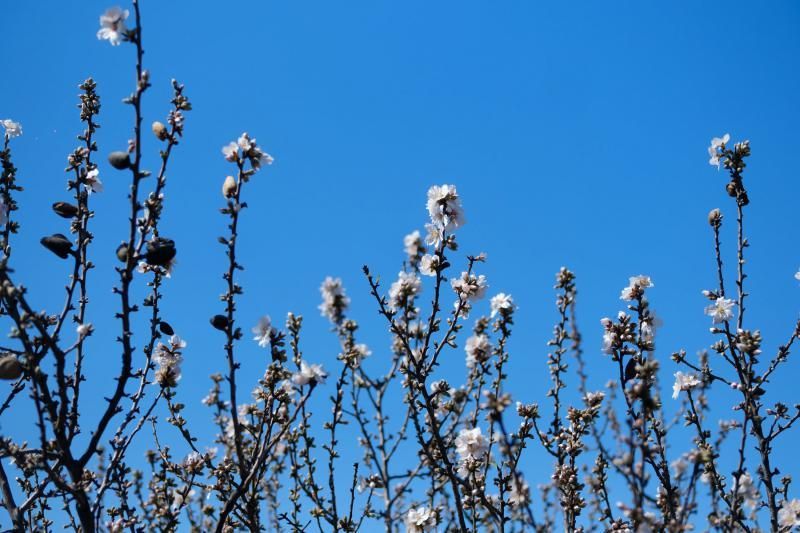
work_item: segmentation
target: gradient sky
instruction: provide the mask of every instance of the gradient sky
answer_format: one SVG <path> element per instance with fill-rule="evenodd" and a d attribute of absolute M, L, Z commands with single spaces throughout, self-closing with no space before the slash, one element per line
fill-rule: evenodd
<path fill-rule="evenodd" d="M 342 2 L 164 2 L 142 1 L 146 65 L 154 85 L 145 98 L 145 123 L 166 118 L 172 77 L 184 83 L 195 110 L 187 115 L 186 134 L 170 165 L 162 232 L 178 242 L 178 267 L 166 286 L 165 317 L 189 343 L 179 395 L 195 428 L 211 419 L 199 402 L 209 387 L 208 375 L 223 368 L 222 336 L 208 325 L 208 318 L 222 309 L 224 252 L 215 239 L 225 231 L 220 186 L 229 168 L 219 148 L 247 130 L 276 161 L 253 179 L 242 224 L 241 323 L 249 328 L 264 313 L 281 322 L 287 310 L 306 316 L 305 358 L 335 369 L 338 343 L 317 311 L 319 284 L 326 275 L 342 276 L 377 369 L 388 356 L 389 339 L 359 268 L 367 263 L 389 283 L 401 267 L 403 236 L 426 223 L 425 194 L 430 184 L 455 183 L 463 199 L 468 223 L 459 233 L 461 257 L 485 250 L 490 292 L 511 292 L 519 306 L 511 352 L 511 388 L 523 402 L 545 402 L 547 341 L 556 317 L 552 288 L 555 272 L 564 264 L 577 273 L 580 318 L 594 387 L 601 387 L 615 370 L 600 352 L 600 318 L 624 308 L 618 294 L 630 275 L 649 274 L 656 283 L 649 300 L 663 323 L 656 341 L 666 389 L 676 368 L 668 354 L 684 347 L 690 355 L 711 344 L 701 289 L 714 287 L 712 237 L 705 214 L 716 206 L 726 214 L 724 257 L 733 266 L 735 205 L 725 194 L 726 175 L 706 163 L 709 138 L 729 131 L 735 140 L 751 139 L 753 152 L 745 178 L 752 202 L 747 211 L 749 287 L 748 327 L 763 331 L 765 357 L 788 339 L 798 315 L 798 184 L 793 156 L 800 113 L 800 6 L 794 2 L 592 2 L 364 1 Z M 42 235 L 66 231 L 66 222 L 50 212 L 50 203 L 66 199 L 64 166 L 81 127 L 75 105 L 80 81 L 94 76 L 103 102 L 97 139 L 102 153 L 124 148 L 131 133 L 132 109 L 120 102 L 133 88 L 134 48 L 97 41 L 98 18 L 106 2 L 4 1 L 0 22 L 5 48 L 0 96 L 0 117 L 21 121 L 25 135 L 12 143 L 19 174 L 22 232 L 13 240 L 15 266 L 36 307 L 54 312 L 61 306 L 68 266 L 37 244 Z M 114 253 L 127 223 L 122 207 L 128 183 L 102 160 L 100 171 L 107 190 L 95 196 L 93 293 L 88 316 L 98 329 L 89 346 L 91 390 L 98 400 L 87 404 L 85 414 L 92 418 L 119 365 L 118 324 L 113 319 Z M 797 403 L 798 360 L 792 360 L 775 377 L 768 400 Z M 240 350 L 244 376 L 260 376 L 267 355 L 247 338 Z M 797 458 L 784 452 L 800 445 L 797 433 L 778 442 L 778 465 L 783 472 L 799 474 Z M 22 397 L 13 416 L 0 421 L 1 432 L 24 433 L 16 414 L 31 416 L 30 400 Z M 158 142 L 147 134 L 145 167 L 156 169 Z M 541 460 L 530 477 L 545 482 L 550 465 Z M 458 348 L 447 363 L 460 372 L 464 355 Z M 690 446 L 689 439 L 673 441 L 672 458 Z M 732 394 L 720 392 L 720 404 L 730 405 Z M 330 416 L 320 394 L 318 415 Z"/>

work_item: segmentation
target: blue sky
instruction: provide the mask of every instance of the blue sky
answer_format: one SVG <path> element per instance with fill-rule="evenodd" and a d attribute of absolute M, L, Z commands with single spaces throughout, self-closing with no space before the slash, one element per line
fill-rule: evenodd
<path fill-rule="evenodd" d="M 402 236 L 426 223 L 425 192 L 431 184 L 454 183 L 461 194 L 469 223 L 459 233 L 461 255 L 485 251 L 491 292 L 511 292 L 520 307 L 512 351 L 512 384 L 523 401 L 545 401 L 547 343 L 555 317 L 552 287 L 556 270 L 564 264 L 578 274 L 579 315 L 594 385 L 600 387 L 614 372 L 600 352 L 600 318 L 623 309 L 617 296 L 631 274 L 649 274 L 654 280 L 650 301 L 664 323 L 657 342 L 666 387 L 676 369 L 668 354 L 683 347 L 691 354 L 711 343 L 700 290 L 714 285 L 712 242 L 705 214 L 715 206 L 728 215 L 723 252 L 732 267 L 734 206 L 723 190 L 727 176 L 706 164 L 709 138 L 729 131 L 734 139 L 750 138 L 753 151 L 745 179 L 752 203 L 747 212 L 750 284 L 749 327 L 763 330 L 766 355 L 787 339 L 798 316 L 797 198 L 800 188 L 793 169 L 799 102 L 800 6 L 792 2 L 749 3 L 533 2 L 233 2 L 143 1 L 145 61 L 154 85 L 145 98 L 145 123 L 166 117 L 172 76 L 184 84 L 195 109 L 187 116 L 186 135 L 170 165 L 163 233 L 177 240 L 179 265 L 166 290 L 165 317 L 189 343 L 179 392 L 191 419 L 209 420 L 199 401 L 209 387 L 208 375 L 223 368 L 222 338 L 207 323 L 219 309 L 225 257 L 215 238 L 225 232 L 220 185 L 229 168 L 219 148 L 247 130 L 277 161 L 253 180 L 243 223 L 241 319 L 246 326 L 265 313 L 280 321 L 288 310 L 306 316 L 305 357 L 335 368 L 336 340 L 317 311 L 319 282 L 327 275 L 341 276 L 353 301 L 352 311 L 376 360 L 387 355 L 389 340 L 359 268 L 367 263 L 389 283 L 403 261 Z M 102 153 L 124 148 L 131 131 L 131 109 L 119 103 L 133 88 L 133 48 L 96 41 L 97 19 L 108 4 L 92 0 L 69 5 L 52 1 L 5 1 L 0 26 L 6 45 L 0 89 L 0 117 L 21 121 L 26 134 L 12 143 L 19 176 L 22 231 L 14 243 L 14 264 L 36 307 L 54 312 L 61 303 L 68 267 L 37 244 L 40 236 L 68 229 L 49 209 L 51 202 L 66 199 L 64 165 L 80 127 L 75 106 L 80 81 L 93 75 L 103 102 L 98 140 Z M 119 359 L 113 314 L 114 252 L 127 222 L 121 209 L 128 185 L 103 161 L 100 172 L 107 190 L 91 199 L 96 210 L 92 301 L 88 317 L 98 328 L 89 350 L 97 398 L 106 393 Z M 775 377 L 771 399 L 797 403 L 795 359 Z M 245 375 L 260 375 L 267 355 L 247 340 L 240 350 Z M 146 136 L 146 167 L 156 168 L 158 141 Z M 784 455 L 778 467 L 797 474 L 797 461 Z M 800 438 L 790 435 L 777 446 L 780 451 L 799 445 Z M 463 350 L 451 353 L 453 367 L 463 364 Z M 18 424 L 1 420 L 3 432 Z"/>

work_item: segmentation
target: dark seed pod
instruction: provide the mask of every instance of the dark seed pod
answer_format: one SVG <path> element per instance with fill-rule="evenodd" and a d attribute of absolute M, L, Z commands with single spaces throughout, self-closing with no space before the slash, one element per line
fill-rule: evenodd
<path fill-rule="evenodd" d="M 161 333 L 171 336 L 174 335 L 174 330 L 169 323 L 168 323 L 164 321 L 160 321 L 159 326 Z"/>
<path fill-rule="evenodd" d="M 629 381 L 636 378 L 638 374 L 636 368 L 637 364 L 635 359 L 631 359 L 626 365 L 625 370 L 625 379 Z"/>
<path fill-rule="evenodd" d="M 120 151 L 116 151 L 109 154 L 108 158 L 109 162 L 115 169 L 122 170 L 129 168 L 131 164 L 130 158 L 127 152 Z"/>
<path fill-rule="evenodd" d="M 62 234 L 54 234 L 54 235 L 42 238 L 40 241 L 42 245 L 62 259 L 66 259 L 70 254 L 72 250 L 71 249 L 72 244 L 68 238 Z"/>
<path fill-rule="evenodd" d="M 157 237 L 147 243 L 145 259 L 148 264 L 156 266 L 167 267 L 174 258 L 176 254 L 176 249 L 174 241 L 170 239 L 161 237 Z"/>
<path fill-rule="evenodd" d="M 121 243 L 116 250 L 116 255 L 120 262 L 125 263 L 127 262 L 128 252 L 128 243 Z"/>
<path fill-rule="evenodd" d="M 229 323 L 228 318 L 224 315 L 215 315 L 210 321 L 211 325 L 216 329 L 222 331 L 226 331 L 228 327 Z"/>
<path fill-rule="evenodd" d="M 18 378 L 22 375 L 22 365 L 14 355 L 7 355 L 0 358 L 0 379 L 5 380 L 14 380 Z"/>
<path fill-rule="evenodd" d="M 72 204 L 65 202 L 57 202 L 52 205 L 53 211 L 60 216 L 64 218 L 74 218 L 78 213 L 78 207 Z"/>

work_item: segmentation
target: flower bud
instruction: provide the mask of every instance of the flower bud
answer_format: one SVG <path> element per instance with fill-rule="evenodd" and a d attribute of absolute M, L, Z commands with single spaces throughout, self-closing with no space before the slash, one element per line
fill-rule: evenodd
<path fill-rule="evenodd" d="M 119 170 L 123 170 L 129 168 L 131 164 L 130 158 L 127 152 L 120 151 L 116 151 L 109 154 L 108 159 L 112 167 Z"/>
<path fill-rule="evenodd" d="M 72 251 L 71 248 L 72 244 L 68 238 L 62 234 L 54 234 L 54 235 L 42 238 L 40 241 L 42 245 L 62 259 L 66 259 Z"/>
<path fill-rule="evenodd" d="M 228 327 L 229 323 L 228 318 L 224 315 L 216 315 L 211 318 L 210 322 L 213 327 L 221 331 L 226 331 Z"/>
<path fill-rule="evenodd" d="M 174 331 L 170 324 L 162 320 L 159 324 L 159 329 L 163 334 L 171 336 L 174 335 Z"/>
<path fill-rule="evenodd" d="M 235 196 L 237 188 L 237 184 L 235 179 L 230 175 L 225 178 L 222 189 L 223 196 L 227 198 L 231 198 Z"/>
<path fill-rule="evenodd" d="M 128 244 L 123 242 L 123 243 L 119 245 L 116 251 L 117 258 L 123 263 L 127 263 L 128 253 Z"/>
<path fill-rule="evenodd" d="M 726 186 L 726 190 L 729 196 L 732 197 L 736 197 L 737 195 L 736 187 L 734 183 L 733 182 L 729 182 Z"/>
<path fill-rule="evenodd" d="M 709 212 L 708 216 L 708 220 L 709 224 L 713 227 L 717 227 L 721 224 L 722 220 L 722 216 L 721 212 L 717 207 Z"/>
<path fill-rule="evenodd" d="M 162 123 L 158 121 L 154 121 L 152 125 L 152 132 L 159 140 L 164 141 L 168 138 L 168 132 L 166 126 Z"/>
<path fill-rule="evenodd" d="M 57 202 L 52 205 L 53 211 L 60 216 L 64 218 L 71 218 L 76 217 L 79 211 L 78 207 L 72 204 L 65 202 Z"/>
<path fill-rule="evenodd" d="M 22 375 L 22 365 L 15 356 L 10 354 L 0 358 L 0 379 L 5 380 L 14 380 L 18 378 Z"/>
<path fill-rule="evenodd" d="M 146 248 L 145 260 L 149 264 L 155 266 L 167 267 L 175 256 L 176 252 L 175 244 L 173 240 L 162 237 L 157 237 L 148 242 Z"/>

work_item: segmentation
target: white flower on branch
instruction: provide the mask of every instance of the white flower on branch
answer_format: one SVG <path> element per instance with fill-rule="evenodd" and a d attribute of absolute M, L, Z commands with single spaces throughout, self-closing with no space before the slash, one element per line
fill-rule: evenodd
<path fill-rule="evenodd" d="M 712 318 L 712 323 L 716 324 L 723 323 L 733 318 L 733 308 L 736 304 L 733 300 L 725 298 L 717 298 L 713 303 L 705 308 L 705 314 Z"/>
<path fill-rule="evenodd" d="M 681 391 L 688 391 L 701 385 L 702 383 L 694 374 L 686 374 L 679 371 L 674 374 L 675 378 L 675 382 L 673 386 L 673 391 L 672 398 L 677 399 Z"/>
<path fill-rule="evenodd" d="M 421 281 L 417 275 L 413 273 L 400 271 L 398 275 L 398 279 L 391 285 L 389 292 L 389 305 L 395 309 L 402 307 L 404 303 L 410 298 L 420 293 L 422 289 Z"/>
<path fill-rule="evenodd" d="M 530 501 L 530 492 L 528 483 L 523 480 L 514 480 L 512 479 L 510 483 L 511 485 L 511 490 L 508 497 L 508 503 L 513 507 L 527 505 Z"/>
<path fill-rule="evenodd" d="M 321 311 L 321 315 L 327 317 L 332 323 L 338 323 L 341 319 L 350 303 L 350 299 L 346 295 L 341 278 L 334 278 L 327 276 L 320 287 L 320 291 L 323 302 L 317 307 Z"/>
<path fill-rule="evenodd" d="M 467 272 L 462 272 L 461 276 L 451 280 L 451 285 L 455 292 L 463 298 L 472 301 L 478 300 L 484 297 L 488 285 L 486 281 L 486 277 L 482 275 L 477 276 Z"/>
<path fill-rule="evenodd" d="M 484 334 L 474 335 L 468 338 L 465 345 L 466 357 L 466 364 L 468 368 L 472 369 L 479 363 L 485 363 L 491 355 L 492 347 L 488 337 Z"/>
<path fill-rule="evenodd" d="M 502 316 L 509 316 L 516 308 L 511 295 L 503 293 L 499 293 L 490 299 L 491 318 L 494 318 L 498 313 Z"/>
<path fill-rule="evenodd" d="M 407 533 L 423 533 L 433 531 L 437 524 L 437 517 L 435 511 L 430 508 L 423 506 L 416 508 L 410 508 L 405 517 L 404 521 Z"/>
<path fill-rule="evenodd" d="M 464 225 L 465 221 L 463 209 L 455 186 L 446 184 L 441 186 L 432 186 L 428 191 L 428 195 L 427 208 L 432 221 L 438 228 L 448 232 L 452 231 Z"/>
<path fill-rule="evenodd" d="M 99 171 L 96 167 L 95 169 L 88 171 L 85 178 L 85 182 L 88 193 L 97 193 L 102 192 L 104 188 L 103 184 L 99 178 Z"/>
<path fill-rule="evenodd" d="M 265 315 L 260 318 L 256 326 L 251 329 L 255 336 L 253 340 L 257 341 L 258 345 L 263 348 L 265 347 L 269 347 L 272 333 L 273 335 L 274 329 L 271 324 L 271 318 Z"/>
<path fill-rule="evenodd" d="M 730 140 L 730 135 L 726 133 L 723 137 L 716 137 L 712 138 L 711 143 L 708 149 L 708 153 L 710 157 L 709 162 L 710 165 L 715 166 L 719 169 L 720 163 L 720 150 L 724 150 L 725 146 Z"/>
<path fill-rule="evenodd" d="M 792 528 L 800 526 L 800 499 L 794 499 L 790 500 L 784 500 L 780 509 L 778 512 L 778 519 L 779 525 L 783 528 Z"/>
<path fill-rule="evenodd" d="M 405 236 L 403 241 L 405 253 L 410 257 L 416 257 L 420 251 L 424 251 L 423 242 L 419 231 L 417 229 L 411 233 Z"/>
<path fill-rule="evenodd" d="M 438 256 L 428 254 L 424 254 L 421 259 L 419 267 L 420 271 L 423 275 L 430 276 L 436 276 L 440 261 Z"/>
<path fill-rule="evenodd" d="M 5 137 L 9 139 L 17 137 L 22 135 L 22 128 L 21 124 L 10 119 L 3 119 L 0 123 L 3 127 L 5 131 Z"/>
<path fill-rule="evenodd" d="M 629 285 L 621 291 L 620 299 L 626 301 L 632 301 L 638 296 L 643 295 L 645 289 L 650 288 L 654 286 L 649 276 L 641 275 L 629 277 Z"/>
<path fill-rule="evenodd" d="M 79 337 L 82 339 L 92 333 L 94 329 L 91 323 L 85 323 L 77 326 L 76 330 Z"/>
<path fill-rule="evenodd" d="M 177 335 L 171 335 L 167 346 L 163 343 L 158 343 L 155 352 L 155 360 L 159 364 L 159 368 L 156 372 L 155 377 L 157 382 L 164 387 L 172 387 L 176 386 L 181 377 L 181 372 L 180 365 L 183 359 L 182 354 L 182 350 L 187 346 L 186 342 Z"/>
<path fill-rule="evenodd" d="M 125 22 L 129 15 L 129 10 L 123 10 L 119 7 L 110 7 L 104 14 L 100 16 L 100 22 L 101 28 L 97 33 L 97 38 L 101 40 L 108 40 L 112 46 L 117 46 L 124 40 L 127 30 Z"/>
<path fill-rule="evenodd" d="M 761 495 L 757 487 L 749 473 L 745 472 L 739 477 L 738 493 L 742 498 L 746 506 L 750 508 L 751 510 L 756 508 L 760 504 Z"/>
<path fill-rule="evenodd" d="M 462 429 L 459 433 L 455 440 L 456 451 L 461 461 L 471 458 L 478 460 L 483 460 L 487 454 L 489 449 L 489 442 L 483 435 L 480 427 L 476 427 L 472 429 Z"/>
<path fill-rule="evenodd" d="M 324 384 L 327 377 L 327 374 L 321 365 L 317 364 L 308 365 L 305 361 L 300 361 L 300 370 L 292 375 L 292 382 L 296 385 L 301 387 L 307 385 L 312 382 L 316 384 Z"/>
<path fill-rule="evenodd" d="M 238 146 L 236 142 L 232 142 L 222 147 L 222 152 L 226 160 L 230 162 L 236 161 L 238 157 Z"/>

